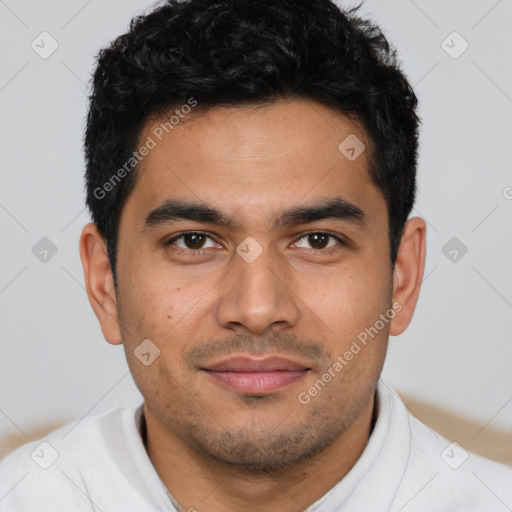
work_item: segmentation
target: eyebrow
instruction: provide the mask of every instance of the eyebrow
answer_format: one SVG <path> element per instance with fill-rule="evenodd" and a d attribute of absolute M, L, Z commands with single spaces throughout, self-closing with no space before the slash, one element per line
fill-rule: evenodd
<path fill-rule="evenodd" d="M 353 223 L 362 227 L 367 223 L 366 215 L 360 207 L 340 197 L 324 200 L 311 205 L 303 205 L 295 206 L 281 213 L 274 221 L 273 226 L 275 228 L 291 225 L 295 225 L 309 223 L 321 220 L 331 219 L 335 219 Z"/>
<path fill-rule="evenodd" d="M 363 228 L 367 223 L 367 217 L 360 207 L 340 197 L 317 201 L 313 204 L 300 205 L 292 207 L 280 213 L 272 222 L 273 229 L 314 222 L 319 220 L 334 219 L 340 220 L 354 224 Z M 168 199 L 146 216 L 142 230 L 143 231 L 178 220 L 188 220 L 211 224 L 234 229 L 240 229 L 240 223 L 222 211 L 204 204 L 176 199 Z"/>

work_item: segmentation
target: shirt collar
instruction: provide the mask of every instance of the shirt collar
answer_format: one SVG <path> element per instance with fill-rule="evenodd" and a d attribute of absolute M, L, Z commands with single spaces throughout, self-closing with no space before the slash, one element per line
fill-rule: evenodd
<path fill-rule="evenodd" d="M 375 512 L 387 512 L 396 495 L 406 469 L 411 449 L 411 432 L 408 412 L 401 400 L 387 384 L 379 380 L 376 392 L 375 409 L 376 421 L 366 446 L 360 457 L 345 477 L 321 498 L 307 509 L 307 512 L 359 512 L 363 510 L 371 510 Z M 160 503 L 170 510 L 174 502 L 147 455 L 143 442 L 144 426 L 143 404 L 135 410 L 135 421 L 136 431 L 132 431 L 137 440 L 133 439 L 138 462 L 138 469 L 141 477 L 153 492 L 157 484 Z"/>
<path fill-rule="evenodd" d="M 363 510 L 371 510 L 377 512 L 387 512 L 397 493 L 408 463 L 411 447 L 411 431 L 409 419 L 409 414 L 401 400 L 391 388 L 380 379 L 377 386 L 376 401 L 376 408 L 377 420 L 366 447 L 358 460 L 345 477 L 321 498 L 307 509 L 307 512 L 359 512 Z"/>

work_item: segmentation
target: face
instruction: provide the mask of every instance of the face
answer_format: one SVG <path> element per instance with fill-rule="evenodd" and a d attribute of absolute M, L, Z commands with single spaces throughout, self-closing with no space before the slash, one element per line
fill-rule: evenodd
<path fill-rule="evenodd" d="M 142 144 L 150 137 L 157 143 L 140 163 L 136 186 L 123 207 L 118 240 L 116 316 L 130 369 L 145 400 L 145 411 L 168 435 L 201 454 L 222 463 L 267 469 L 285 466 L 307 459 L 329 445 L 350 427 L 371 400 L 383 364 L 393 312 L 393 280 L 389 251 L 387 206 L 368 174 L 370 143 L 360 125 L 324 106 L 307 100 L 288 100 L 260 106 L 214 108 L 200 114 L 192 113 L 160 140 L 154 136 L 161 121 L 148 122 L 139 138 Z M 357 159 L 349 158 L 337 148 L 348 136 L 355 136 L 367 146 Z"/>

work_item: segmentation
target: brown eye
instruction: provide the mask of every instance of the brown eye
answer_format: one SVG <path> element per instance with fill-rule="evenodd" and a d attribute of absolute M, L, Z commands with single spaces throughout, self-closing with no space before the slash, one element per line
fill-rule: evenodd
<path fill-rule="evenodd" d="M 344 245 L 343 241 L 339 238 L 335 236 L 328 233 L 318 232 L 314 233 L 310 233 L 303 236 L 294 244 L 297 247 L 308 248 L 319 251 L 330 248 L 336 245 Z"/>
<path fill-rule="evenodd" d="M 313 248 L 316 249 L 322 249 L 326 247 L 329 240 L 329 235 L 326 235 L 321 233 L 317 233 L 308 236 L 308 241 Z"/>
<path fill-rule="evenodd" d="M 213 247 L 217 245 L 208 235 L 198 232 L 186 232 L 188 233 L 183 233 L 177 236 L 165 243 L 165 245 L 174 245 L 180 249 L 194 251 L 200 250 Z M 210 245 L 207 245 L 209 241 Z"/>
<path fill-rule="evenodd" d="M 204 243 L 206 238 L 204 235 L 197 233 L 190 233 L 192 234 L 187 234 L 183 235 L 183 240 L 185 245 L 190 249 L 201 249 Z"/>

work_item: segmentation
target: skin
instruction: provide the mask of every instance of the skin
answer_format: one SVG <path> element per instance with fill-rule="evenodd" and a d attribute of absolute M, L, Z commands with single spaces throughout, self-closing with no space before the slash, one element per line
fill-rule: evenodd
<path fill-rule="evenodd" d="M 375 390 L 385 356 L 389 336 L 405 331 L 412 317 L 424 271 L 426 226 L 421 218 L 408 219 L 394 269 L 389 258 L 389 231 L 386 202 L 368 174 L 371 143 L 358 123 L 329 108 L 309 100 L 293 99 L 257 106 L 215 108 L 191 114 L 158 143 L 140 163 L 136 186 L 123 207 L 119 229 L 116 295 L 104 240 L 93 223 L 83 229 L 80 246 L 88 296 L 108 343 L 123 344 L 132 375 L 145 400 L 148 454 L 163 482 L 183 510 L 212 511 L 304 511 L 344 477 L 364 451 L 371 429 Z M 231 354 L 278 355 L 297 361 L 309 368 L 304 377 L 272 393 L 252 396 L 228 389 L 200 369 Z M 273 219 L 289 207 L 313 204 L 340 196 L 364 211 L 364 225 L 348 219 L 322 219 L 301 224 L 273 227 Z M 214 207 L 233 217 L 240 225 L 230 227 L 190 220 L 175 220 L 145 228 L 144 218 L 168 199 L 188 200 Z M 298 394 L 308 390 L 365 329 L 373 325 L 396 302 L 402 309 L 308 404 L 299 403 Z M 337 148 L 349 134 L 355 134 L 368 148 L 354 161 L 349 161 Z M 134 356 L 134 349 L 147 338 L 160 349 L 160 355 L 147 367 Z M 263 252 L 250 264 L 235 251 L 248 236 L 256 240 Z M 197 230 L 209 235 L 196 245 L 182 238 L 167 246 L 163 243 L 184 232 Z M 144 142 L 159 123 L 153 120 L 145 125 L 139 140 Z M 331 238 L 311 238 L 306 235 L 327 231 L 347 243 Z"/>

